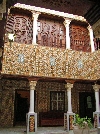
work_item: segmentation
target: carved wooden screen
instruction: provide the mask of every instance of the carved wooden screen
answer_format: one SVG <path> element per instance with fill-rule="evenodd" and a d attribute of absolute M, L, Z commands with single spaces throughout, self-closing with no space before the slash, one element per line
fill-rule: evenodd
<path fill-rule="evenodd" d="M 89 36 L 89 32 L 87 28 L 80 26 L 75 25 L 71 25 L 70 28 L 70 33 L 71 45 L 71 49 L 80 51 L 89 52 L 91 51 L 90 41 Z"/>
<path fill-rule="evenodd" d="M 65 48 L 65 28 L 62 22 L 48 19 L 39 19 L 38 22 L 38 31 L 37 42 L 39 45 L 53 47 L 61 48 Z"/>
<path fill-rule="evenodd" d="M 32 38 L 33 32 L 32 28 L 33 30 L 32 26 L 33 28 L 32 23 L 32 19 L 30 17 L 18 15 L 12 15 L 8 16 L 8 18 L 6 28 L 6 33 L 11 33 L 12 31 L 15 35 L 15 42 L 28 44 L 32 44 Z"/>

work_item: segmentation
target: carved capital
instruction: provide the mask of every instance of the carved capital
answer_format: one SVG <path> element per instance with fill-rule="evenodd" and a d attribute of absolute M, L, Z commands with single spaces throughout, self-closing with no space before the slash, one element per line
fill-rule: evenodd
<path fill-rule="evenodd" d="M 73 84 L 69 83 L 68 83 L 64 85 L 66 86 L 64 87 L 68 90 L 66 91 L 70 91 L 73 87 Z"/>
<path fill-rule="evenodd" d="M 96 84 L 94 85 L 93 86 L 94 91 L 95 89 L 95 92 L 99 92 L 100 85 Z"/>
<path fill-rule="evenodd" d="M 38 81 L 29 81 L 30 85 L 30 90 L 35 90 L 35 89 L 37 82 Z"/>
<path fill-rule="evenodd" d="M 38 12 L 32 12 L 32 19 L 34 20 L 38 20 L 38 17 L 40 13 Z"/>
<path fill-rule="evenodd" d="M 71 21 L 71 19 L 65 18 L 65 21 L 62 23 L 66 26 L 64 27 L 69 27 L 69 25 Z"/>
<path fill-rule="evenodd" d="M 90 31 L 92 31 L 92 27 L 90 25 L 86 28 Z"/>

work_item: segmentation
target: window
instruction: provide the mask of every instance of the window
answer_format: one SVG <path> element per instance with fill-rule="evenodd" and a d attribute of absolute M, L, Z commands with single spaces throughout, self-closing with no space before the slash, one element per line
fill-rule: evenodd
<path fill-rule="evenodd" d="M 87 106 L 88 108 L 92 108 L 91 96 L 88 96 L 87 99 Z"/>
<path fill-rule="evenodd" d="M 50 109 L 54 111 L 59 110 L 60 111 L 64 111 L 65 107 L 65 92 L 62 92 L 58 91 L 60 92 L 52 91 L 50 93 Z"/>

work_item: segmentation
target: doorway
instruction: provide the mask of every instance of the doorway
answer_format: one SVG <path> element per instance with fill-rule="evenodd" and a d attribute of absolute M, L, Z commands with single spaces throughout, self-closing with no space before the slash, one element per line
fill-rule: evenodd
<path fill-rule="evenodd" d="M 30 112 L 29 111 L 29 104 L 30 100 L 29 102 L 30 96 L 30 91 L 28 90 L 16 90 L 15 93 L 15 123 L 13 124 L 18 125 L 25 125 L 26 121 L 26 113 Z"/>
<path fill-rule="evenodd" d="M 91 92 L 80 92 L 79 95 L 79 111 L 80 117 L 84 117 L 88 116 L 86 117 L 91 118 L 91 119 L 93 123 L 93 113 L 95 110 L 95 93 Z"/>

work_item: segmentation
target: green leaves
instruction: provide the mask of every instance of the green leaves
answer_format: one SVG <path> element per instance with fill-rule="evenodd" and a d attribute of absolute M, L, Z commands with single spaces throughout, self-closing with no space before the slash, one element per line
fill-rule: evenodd
<path fill-rule="evenodd" d="M 76 113 L 75 118 L 74 124 L 79 126 L 81 128 L 86 128 L 87 127 L 92 128 L 93 126 L 91 120 L 92 119 L 87 117 L 87 116 L 83 118 L 82 118 L 77 114 Z"/>

